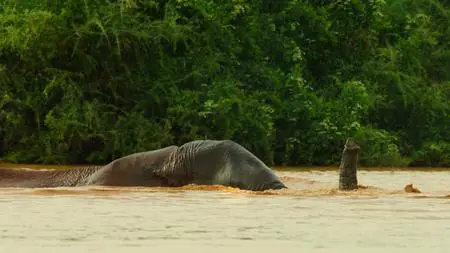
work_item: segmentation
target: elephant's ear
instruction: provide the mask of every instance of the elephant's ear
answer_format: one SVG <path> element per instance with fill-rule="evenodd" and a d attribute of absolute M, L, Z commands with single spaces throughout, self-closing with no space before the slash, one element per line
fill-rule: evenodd
<path fill-rule="evenodd" d="M 196 177 L 196 176 L 193 170 L 192 157 L 192 149 L 189 145 L 185 145 L 180 147 L 169 155 L 167 159 L 165 159 L 164 163 L 153 170 L 153 175 L 162 179 L 167 180 L 170 186 L 179 186 L 188 184 L 192 182 Z"/>

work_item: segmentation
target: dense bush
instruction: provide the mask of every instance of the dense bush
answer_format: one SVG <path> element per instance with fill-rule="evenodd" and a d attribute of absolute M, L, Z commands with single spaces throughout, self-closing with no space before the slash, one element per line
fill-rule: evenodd
<path fill-rule="evenodd" d="M 449 1 L 425 0 L 342 0 L 338 1 L 260 0 L 213 1 L 207 0 L 123 0 L 119 1 L 91 0 L 1 0 L 0 11 L 0 157 L 6 161 L 42 163 L 102 163 L 127 154 L 203 138 L 232 139 L 242 144 L 270 164 L 299 165 L 325 165 L 338 163 L 345 138 L 354 137 L 364 146 L 361 161 L 368 165 L 404 165 L 407 157 L 415 164 L 436 165 L 449 164 L 450 122 L 450 30 Z"/>
<path fill-rule="evenodd" d="M 450 143 L 446 142 L 425 142 L 422 148 L 414 152 L 412 156 L 415 165 L 424 166 L 443 166 L 450 167 Z"/>
<path fill-rule="evenodd" d="M 401 156 L 398 145 L 396 144 L 398 138 L 392 134 L 384 130 L 376 129 L 369 127 L 364 127 L 355 135 L 355 139 L 357 139 L 361 147 L 360 164 L 368 166 L 384 166 L 388 165 L 395 166 L 405 166 L 409 161 Z"/>

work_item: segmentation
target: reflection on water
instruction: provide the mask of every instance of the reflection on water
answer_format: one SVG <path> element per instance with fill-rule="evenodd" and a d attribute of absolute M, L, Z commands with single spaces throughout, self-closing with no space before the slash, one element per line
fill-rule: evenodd
<path fill-rule="evenodd" d="M 147 252 L 161 250 L 172 252 L 270 252 L 274 250 L 283 252 L 447 252 L 450 245 L 450 172 L 372 171 L 358 171 L 359 183 L 368 187 L 357 191 L 343 192 L 337 190 L 338 171 L 315 171 L 303 172 L 282 171 L 278 173 L 289 188 L 277 191 L 258 192 L 244 191 L 224 186 L 188 186 L 179 188 L 107 187 L 93 187 L 42 189 L 0 189 L 0 252 L 128 252 Z M 405 193 L 404 186 L 411 183 L 419 188 L 422 193 Z"/>

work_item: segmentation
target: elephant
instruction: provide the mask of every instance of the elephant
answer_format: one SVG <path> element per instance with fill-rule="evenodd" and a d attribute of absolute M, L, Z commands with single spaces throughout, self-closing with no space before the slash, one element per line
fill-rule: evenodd
<path fill-rule="evenodd" d="M 0 187 L 71 187 L 95 185 L 100 186 L 132 186 L 155 187 L 179 187 L 191 184 L 202 185 L 223 185 L 251 191 L 277 190 L 287 188 L 274 171 L 248 150 L 236 142 L 229 140 L 194 140 L 179 146 L 174 145 L 155 150 L 136 153 L 119 158 L 103 166 L 62 170 L 0 169 Z"/>

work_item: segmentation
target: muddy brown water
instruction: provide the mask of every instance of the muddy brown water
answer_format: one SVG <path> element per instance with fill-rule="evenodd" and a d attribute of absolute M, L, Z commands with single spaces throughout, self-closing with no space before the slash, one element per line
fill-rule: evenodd
<path fill-rule="evenodd" d="M 168 252 L 275 252 L 370 252 L 450 252 L 450 170 L 433 171 L 381 170 L 358 171 L 359 183 L 368 187 L 357 191 L 341 192 L 337 190 L 338 174 L 336 170 L 316 169 L 301 171 L 283 170 L 277 172 L 290 189 L 279 191 L 253 192 L 218 186 L 188 186 L 180 188 L 132 188 L 94 187 L 39 189 L 0 188 L 0 252 L 154 252 L 161 250 Z M 410 183 L 419 188 L 422 193 L 405 193 L 403 187 Z"/>

